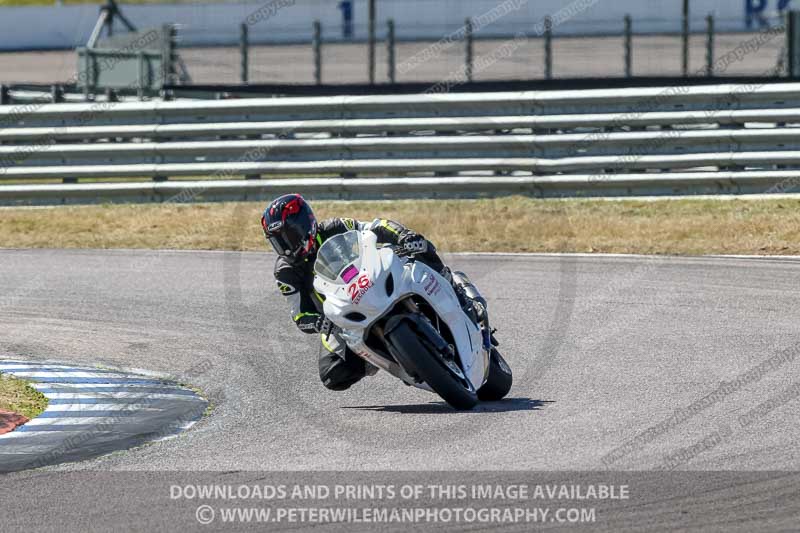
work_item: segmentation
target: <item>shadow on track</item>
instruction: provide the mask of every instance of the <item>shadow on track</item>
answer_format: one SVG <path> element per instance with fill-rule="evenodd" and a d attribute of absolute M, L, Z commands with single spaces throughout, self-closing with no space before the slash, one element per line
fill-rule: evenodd
<path fill-rule="evenodd" d="M 360 406 L 342 406 L 341 409 L 350 409 L 368 411 L 401 413 L 402 414 L 459 414 L 482 413 L 496 413 L 522 411 L 532 411 L 540 409 L 553 401 L 543 400 L 536 400 L 528 398 L 507 398 L 501 401 L 478 403 L 471 411 L 457 411 L 444 402 L 433 402 L 425 404 Z"/>

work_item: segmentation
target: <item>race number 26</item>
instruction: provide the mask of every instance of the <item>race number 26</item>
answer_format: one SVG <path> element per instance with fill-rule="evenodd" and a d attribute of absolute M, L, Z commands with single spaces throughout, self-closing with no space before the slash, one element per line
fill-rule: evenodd
<path fill-rule="evenodd" d="M 370 285 L 370 281 L 367 275 L 362 275 L 353 283 L 348 286 L 348 292 L 352 301 L 356 298 L 360 289 L 367 289 Z"/>

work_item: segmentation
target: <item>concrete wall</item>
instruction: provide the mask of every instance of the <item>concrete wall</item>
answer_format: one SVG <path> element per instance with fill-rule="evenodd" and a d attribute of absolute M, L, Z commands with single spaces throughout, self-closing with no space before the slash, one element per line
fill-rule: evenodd
<path fill-rule="evenodd" d="M 476 17 L 476 35 L 511 35 L 521 31 L 532 33 L 540 32 L 543 17 L 548 14 L 554 17 L 556 34 L 599 34 L 620 32 L 625 13 L 633 16 L 635 32 L 677 31 L 680 26 L 681 0 L 378 0 L 379 35 L 384 33 L 384 21 L 389 18 L 395 19 L 398 39 L 436 39 L 458 30 L 467 16 Z M 324 39 L 343 39 L 343 16 L 338 0 L 269 0 L 265 2 L 241 1 L 193 4 L 123 5 L 123 11 L 138 27 L 153 27 L 173 22 L 181 25 L 182 45 L 236 44 L 238 37 L 238 24 L 249 20 L 252 42 L 305 42 L 311 39 L 311 20 L 322 20 Z M 71 48 L 86 43 L 99 11 L 97 4 L 43 7 L 0 7 L 0 50 Z M 704 25 L 703 18 L 709 13 L 716 14 L 718 31 L 739 31 L 776 21 L 780 10 L 800 6 L 800 0 L 692 0 L 692 29 L 701 31 Z M 353 5 L 353 40 L 366 39 L 367 0 L 351 0 Z"/>

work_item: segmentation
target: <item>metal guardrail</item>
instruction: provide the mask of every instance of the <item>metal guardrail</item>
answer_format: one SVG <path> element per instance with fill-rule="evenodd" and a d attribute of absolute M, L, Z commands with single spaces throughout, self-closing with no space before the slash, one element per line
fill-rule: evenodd
<path fill-rule="evenodd" d="M 596 90 L 473 93 L 277 98 L 212 101 L 160 101 L 121 103 L 102 109 L 102 116 L 93 117 L 103 123 L 145 124 L 160 123 L 224 122 L 245 120 L 298 120 L 418 117 L 479 117 L 592 113 L 615 113 L 621 121 L 626 115 L 646 112 L 689 111 L 722 112 L 726 110 L 800 108 L 800 85 L 793 83 L 762 85 L 732 85 Z M 15 124 L 21 112 L 26 124 L 65 126 L 81 124 L 81 120 L 97 109 L 93 104 L 46 104 L 26 114 L 23 106 L 0 107 L 0 125 L 7 127 Z"/>
<path fill-rule="evenodd" d="M 455 131 L 469 133 L 497 130 L 530 130 L 534 131 L 600 129 L 621 120 L 620 113 L 598 113 L 592 114 L 536 115 L 473 117 L 455 117 L 307 120 L 193 123 L 92 126 L 23 127 L 0 130 L 0 142 L 22 141 L 31 142 L 48 136 L 61 141 L 112 139 L 205 139 L 223 137 L 243 137 L 311 133 L 334 134 L 391 134 L 433 131 L 438 132 Z M 709 125 L 743 127 L 749 123 L 800 123 L 800 108 L 786 109 L 699 111 L 647 112 L 625 117 L 625 123 L 631 129 L 666 126 L 698 126 Z"/>
<path fill-rule="evenodd" d="M 36 152 L 19 152 L 19 146 L 0 146 L 0 161 L 13 161 L 20 164 L 5 171 L 7 177 L 28 166 L 51 165 L 59 160 L 74 165 L 90 165 L 101 161 L 108 169 L 108 177 L 113 177 L 116 170 L 108 165 L 176 163 L 225 162 L 244 153 L 263 153 L 265 170 L 273 163 L 339 160 L 344 162 L 363 160 L 420 159 L 425 160 L 469 157 L 490 159 L 536 157 L 542 159 L 536 166 L 554 164 L 570 156 L 580 156 L 589 169 L 593 166 L 601 170 L 608 167 L 608 160 L 597 156 L 614 156 L 622 151 L 632 151 L 642 156 L 649 155 L 679 156 L 683 154 L 708 154 L 708 158 L 728 159 L 724 152 L 737 152 L 743 156 L 751 152 L 785 152 L 800 149 L 800 136 L 790 128 L 752 130 L 675 130 L 664 132 L 616 132 L 604 134 L 602 142 L 585 134 L 537 135 L 497 135 L 335 138 L 323 139 L 202 141 L 186 142 L 137 142 L 115 143 L 112 150 L 107 143 L 83 144 L 55 144 Z"/>
<path fill-rule="evenodd" d="M 398 159 L 389 160 L 379 159 L 347 161 L 341 160 L 306 161 L 196 163 L 108 165 L 89 165 L 69 167 L 71 176 L 80 176 L 86 178 L 115 178 L 200 176 L 205 174 L 250 176 L 257 175 L 328 175 L 333 174 L 356 175 L 402 175 L 432 173 L 464 173 L 519 172 L 539 175 L 574 172 L 589 172 L 603 170 L 653 170 L 688 169 L 700 167 L 741 168 L 753 167 L 800 166 L 800 151 L 785 152 L 720 153 L 673 155 L 652 155 L 638 156 L 632 161 L 618 156 L 576 157 L 557 159 L 526 158 Z M 4 178 L 12 180 L 39 179 L 60 179 L 64 177 L 64 166 L 21 167 L 6 171 Z M 654 175 L 651 180 L 660 179 Z M 486 185 L 491 186 L 491 178 Z"/>
<path fill-rule="evenodd" d="M 595 175 L 574 175 L 527 177 L 500 176 L 491 178 L 458 176 L 405 178 L 319 178 L 240 180 L 31 185 L 0 186 L 0 205 L 27 205 L 80 204 L 106 202 L 266 201 L 288 191 L 297 192 L 318 199 L 476 198 L 509 195 L 524 195 L 541 198 L 676 195 L 700 194 L 708 195 L 761 193 L 782 180 L 800 181 L 800 171 L 745 171 L 740 172 L 688 173 L 669 173 L 654 179 L 653 174 L 638 174 L 618 175 L 600 179 Z"/>
<path fill-rule="evenodd" d="M 41 200 L 42 195 L 87 200 L 93 190 L 99 199 L 162 198 L 166 191 L 191 190 L 189 182 L 163 183 L 171 177 L 214 177 L 203 186 L 203 197 L 227 198 L 321 183 L 309 181 L 265 180 L 230 181 L 234 176 L 340 176 L 324 183 L 324 187 L 339 187 L 355 198 L 357 189 L 377 196 L 417 192 L 421 186 L 431 193 L 459 196 L 460 187 L 470 194 L 500 194 L 511 190 L 530 194 L 557 191 L 561 194 L 637 194 L 690 193 L 694 191 L 741 192 L 760 187 L 765 191 L 800 166 L 800 83 L 757 86 L 732 85 L 575 91 L 529 91 L 504 93 L 436 94 L 200 101 L 111 102 L 91 104 L 45 104 L 0 107 L 0 180 L 60 179 L 71 183 L 86 178 L 152 178 L 160 183 L 33 185 L 1 186 L 0 202 L 11 203 L 13 195 Z"/>

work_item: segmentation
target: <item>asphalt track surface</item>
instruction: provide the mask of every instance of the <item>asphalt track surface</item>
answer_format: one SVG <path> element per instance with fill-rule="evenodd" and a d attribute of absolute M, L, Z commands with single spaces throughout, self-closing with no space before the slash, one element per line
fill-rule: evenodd
<path fill-rule="evenodd" d="M 780 259 L 458 255 L 447 258 L 452 267 L 468 272 L 487 298 L 502 350 L 516 376 L 509 399 L 464 413 L 454 412 L 435 397 L 378 374 L 339 394 L 322 388 L 316 371 L 317 339 L 296 331 L 271 277 L 274 256 L 263 253 L 118 251 L 0 250 L 0 353 L 12 358 L 145 369 L 200 388 L 216 407 L 211 415 L 177 438 L 83 462 L 6 475 L 4 501 L 25 492 L 24 504 L 34 486 L 42 499 L 63 501 L 65 489 L 57 483 L 88 471 L 195 472 L 251 472 L 278 471 L 575 471 L 650 471 L 666 466 L 682 471 L 774 472 L 779 481 L 732 480 L 701 513 L 706 529 L 746 531 L 797 527 L 800 420 L 795 384 L 800 380 L 800 260 Z M 92 501 L 85 506 L 37 506 L 3 519 L 0 530 L 92 523 L 105 517 Z M 152 487 L 131 481 L 122 501 L 114 503 L 112 526 L 124 529 L 142 527 L 142 503 L 152 497 Z M 652 529 L 676 527 L 672 511 L 665 510 L 647 523 Z M 661 503 L 687 497 L 691 491 L 675 486 L 659 495 Z M 644 528 L 608 519 L 608 530 Z M 673 423 L 646 434 L 647 430 L 670 419 Z M 714 393 L 702 408 L 689 408 Z M 656 476 L 646 486 L 664 486 Z M 165 529 L 165 523 L 153 522 L 152 529 Z M 720 392 L 722 382 L 737 384 Z"/>

